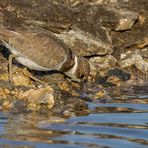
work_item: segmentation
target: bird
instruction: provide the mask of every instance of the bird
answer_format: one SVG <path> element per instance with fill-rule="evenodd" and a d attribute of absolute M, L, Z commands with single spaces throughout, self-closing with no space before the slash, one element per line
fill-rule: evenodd
<path fill-rule="evenodd" d="M 13 82 L 12 69 L 13 58 L 14 59 L 19 63 L 30 69 L 38 71 L 57 71 L 61 72 L 71 78 L 72 81 L 80 82 L 83 80 L 87 80 L 90 72 L 90 67 L 87 59 L 78 56 L 72 52 L 71 48 L 68 46 L 61 40 L 51 32 L 40 28 L 26 28 L 28 29 L 20 28 L 12 29 L 4 27 L 0 27 L 0 44 L 6 47 L 9 51 L 10 52 L 8 66 L 9 64 L 9 80 L 12 84 Z"/>

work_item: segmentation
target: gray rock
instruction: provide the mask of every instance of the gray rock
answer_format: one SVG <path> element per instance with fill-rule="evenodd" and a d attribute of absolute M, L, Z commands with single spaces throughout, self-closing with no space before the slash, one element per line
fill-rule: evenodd
<path fill-rule="evenodd" d="M 56 34 L 59 38 L 63 40 L 73 51 L 75 53 L 80 56 L 85 56 L 100 55 L 104 55 L 112 53 L 112 46 L 102 41 L 101 39 L 93 37 L 92 35 L 88 34 L 85 32 L 77 28 L 75 30 L 71 30 L 68 32 L 66 31 L 61 34 Z"/>
<path fill-rule="evenodd" d="M 135 65 L 136 68 L 139 69 L 139 70 L 147 75 L 148 75 L 148 62 L 145 60 L 143 58 L 141 54 L 140 50 L 137 49 L 137 50 L 132 51 L 127 53 L 124 57 L 120 62 L 120 66 L 123 68 L 129 67 L 133 65 Z"/>
<path fill-rule="evenodd" d="M 94 57 L 90 58 L 89 62 L 93 64 L 96 68 L 97 72 L 101 75 L 103 75 L 110 69 L 114 67 L 115 67 L 115 66 L 117 62 L 116 58 L 111 55 L 106 55 L 108 56 L 100 57 Z"/>
<path fill-rule="evenodd" d="M 115 31 L 121 31 L 131 29 L 137 19 L 138 19 L 139 13 L 136 12 L 123 9 L 122 9 L 118 11 L 118 16 L 119 14 L 118 18 L 119 16 L 118 22 L 115 28 Z"/>

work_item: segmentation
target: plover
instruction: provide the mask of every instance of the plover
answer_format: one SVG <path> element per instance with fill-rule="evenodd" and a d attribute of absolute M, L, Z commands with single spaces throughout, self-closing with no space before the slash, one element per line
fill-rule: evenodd
<path fill-rule="evenodd" d="M 56 70 L 62 72 L 68 76 L 74 81 L 80 82 L 82 77 L 86 79 L 88 78 L 89 72 L 90 70 L 88 61 L 86 59 L 77 57 L 67 45 L 53 34 L 53 33 L 45 31 L 45 30 L 35 28 L 25 29 L 18 29 L 12 30 L 7 28 L 1 27 L 0 30 L 0 40 L 5 47 L 10 51 L 9 62 L 9 79 L 11 83 L 13 81 L 12 72 L 12 61 L 14 57 L 20 64 L 21 64 L 29 68 L 30 69 L 40 71 L 49 71 Z"/>

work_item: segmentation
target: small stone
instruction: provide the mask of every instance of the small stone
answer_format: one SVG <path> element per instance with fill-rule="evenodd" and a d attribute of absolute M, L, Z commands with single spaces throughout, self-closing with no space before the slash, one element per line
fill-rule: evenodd
<path fill-rule="evenodd" d="M 48 99 L 47 98 L 45 103 L 47 104 L 48 109 L 54 108 L 53 107 L 55 103 L 54 98 L 55 97 L 51 94 L 49 94 Z"/>
<path fill-rule="evenodd" d="M 29 77 L 25 76 L 22 72 L 17 72 L 13 74 L 13 83 L 16 85 L 30 85 L 31 81 Z"/>
<path fill-rule="evenodd" d="M 7 94 L 5 93 L 4 89 L 0 87 L 0 99 L 6 99 L 7 98 Z"/>
<path fill-rule="evenodd" d="M 142 56 L 141 55 L 140 50 L 137 50 L 133 51 L 126 55 L 125 58 L 120 61 L 120 66 L 123 68 L 129 67 L 133 65 L 137 66 L 135 67 L 137 68 L 142 72 L 146 74 L 148 74 L 148 62 L 144 60 Z"/>
<path fill-rule="evenodd" d="M 8 73 L 1 73 L 0 76 L 0 80 L 8 81 L 8 77 L 9 77 Z"/>
<path fill-rule="evenodd" d="M 118 77 L 114 76 L 110 76 L 107 78 L 107 82 L 112 83 L 116 85 L 118 84 L 118 86 L 121 81 Z"/>
<path fill-rule="evenodd" d="M 107 94 L 103 91 L 100 91 L 96 93 L 93 97 L 93 99 L 96 99 L 94 100 L 101 98 L 102 98 Z"/>
<path fill-rule="evenodd" d="M 88 78 L 88 82 L 95 82 L 98 72 L 97 68 L 95 66 L 93 63 L 94 62 L 89 61 L 90 69 L 90 74 Z"/>
<path fill-rule="evenodd" d="M 72 88 L 73 87 L 77 89 L 81 89 L 79 88 L 81 87 L 79 83 L 71 81 Z"/>
<path fill-rule="evenodd" d="M 14 67 L 12 71 L 12 75 L 13 83 L 16 85 L 29 85 L 31 81 L 30 78 L 24 75 L 23 72 L 22 68 Z M 6 81 L 8 81 L 9 76 L 8 72 L 6 73 L 1 73 L 0 75 L 0 79 Z"/>
<path fill-rule="evenodd" d="M 55 73 L 53 74 L 43 75 L 43 77 L 42 77 L 44 82 L 47 84 L 52 85 L 54 84 L 57 85 L 61 82 L 65 81 L 64 75 L 63 74 Z"/>
<path fill-rule="evenodd" d="M 12 95 L 16 95 L 18 93 L 15 91 L 11 91 L 10 94 Z"/>
<path fill-rule="evenodd" d="M 2 108 L 4 109 L 8 109 L 8 110 L 13 108 L 13 106 L 14 108 L 13 103 L 9 102 L 11 101 L 5 100 L 2 104 Z"/>
<path fill-rule="evenodd" d="M 14 89 L 14 85 L 11 83 L 7 81 L 1 80 L 0 81 L 0 87 L 5 88 L 6 88 L 11 91 Z"/>
<path fill-rule="evenodd" d="M 71 89 L 70 94 L 75 97 L 79 97 L 81 95 L 74 90 L 72 90 Z"/>
<path fill-rule="evenodd" d="M 116 68 L 115 69 L 109 70 L 107 75 L 109 76 L 108 80 L 110 81 L 114 80 L 112 81 L 116 82 L 114 81 L 118 82 L 119 80 L 126 81 L 130 79 L 131 75 L 132 74 L 123 71 L 123 70 Z"/>
<path fill-rule="evenodd" d="M 100 57 L 96 57 L 90 58 L 90 62 L 96 67 L 98 72 L 100 75 L 104 75 L 108 70 L 115 67 L 117 60 L 111 55 L 106 55 L 108 56 Z"/>
<path fill-rule="evenodd" d="M 125 87 L 126 86 L 131 86 L 135 85 L 138 86 L 139 84 L 139 86 L 144 84 L 144 80 L 143 80 L 139 78 L 133 77 L 133 78 L 125 82 L 127 83 L 122 85 Z"/>
<path fill-rule="evenodd" d="M 9 89 L 5 88 L 4 91 L 6 94 L 7 95 L 9 95 L 11 92 Z"/>
<path fill-rule="evenodd" d="M 141 50 L 141 55 L 145 61 L 146 60 L 148 59 L 148 48 L 145 48 Z"/>
<path fill-rule="evenodd" d="M 59 85 L 60 89 L 65 91 L 69 91 L 70 89 L 69 85 L 65 82 L 61 82 Z"/>
<path fill-rule="evenodd" d="M 28 103 L 27 108 L 34 111 L 37 110 L 39 110 L 39 106 L 36 104 L 32 103 Z"/>
<path fill-rule="evenodd" d="M 28 102 L 32 108 L 37 108 L 35 107 L 44 105 L 49 109 L 50 109 L 54 106 L 55 102 L 54 103 L 53 89 L 49 86 L 48 86 L 44 88 L 35 89 L 37 90 L 31 89 L 29 90 L 19 94 L 19 98 L 21 98 Z"/>
<path fill-rule="evenodd" d="M 141 25 L 143 25 L 145 23 L 146 17 L 145 17 L 141 15 L 140 14 L 138 19 Z"/>
<path fill-rule="evenodd" d="M 137 60 L 135 64 L 135 65 L 139 70 L 147 75 L 148 75 L 148 61 L 142 60 L 137 61 L 139 60 Z"/>
<path fill-rule="evenodd" d="M 120 14 L 119 17 L 120 17 L 117 25 L 115 29 L 115 31 L 121 31 L 131 29 L 133 25 L 138 18 L 139 14 L 136 12 L 131 11 L 122 9 L 118 11 L 118 14 Z"/>
<path fill-rule="evenodd" d="M 75 113 L 68 110 L 65 110 L 63 113 L 64 116 L 69 117 L 75 116 Z"/>
<path fill-rule="evenodd" d="M 146 36 L 143 41 L 139 43 L 137 43 L 137 47 L 141 49 L 143 49 L 143 48 L 148 46 L 148 38 Z"/>

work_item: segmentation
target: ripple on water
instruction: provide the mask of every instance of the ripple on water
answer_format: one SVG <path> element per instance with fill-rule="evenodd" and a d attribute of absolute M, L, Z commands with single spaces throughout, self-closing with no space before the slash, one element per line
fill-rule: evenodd
<path fill-rule="evenodd" d="M 66 119 L 59 117 L 46 117 L 34 115 L 7 115 L 3 113 L 0 113 L 0 147 L 16 147 L 23 148 L 21 147 L 30 148 L 36 147 L 37 148 L 43 147 L 74 148 L 92 147 L 97 148 L 97 147 L 128 148 L 148 148 L 148 106 L 147 102 L 148 98 L 148 94 L 147 89 L 140 90 L 139 88 L 136 91 L 131 91 L 128 94 L 126 90 L 121 94 L 117 96 L 112 96 L 112 102 L 104 104 L 102 103 L 88 103 L 89 109 L 90 114 L 86 115 L 73 117 Z"/>

